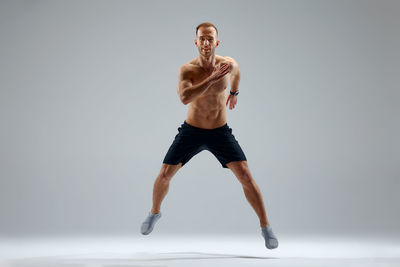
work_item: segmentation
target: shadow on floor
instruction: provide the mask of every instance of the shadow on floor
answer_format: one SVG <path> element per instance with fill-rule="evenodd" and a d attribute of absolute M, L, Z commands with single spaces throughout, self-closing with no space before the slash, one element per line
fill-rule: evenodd
<path fill-rule="evenodd" d="M 88 266 L 111 267 L 145 267 L 149 266 L 156 267 L 166 267 L 166 265 L 140 265 L 140 263 L 149 263 L 154 262 L 163 263 L 171 261 L 183 261 L 187 260 L 192 261 L 208 260 L 231 259 L 245 259 L 256 260 L 279 259 L 276 257 L 260 257 L 247 255 L 225 254 L 201 252 L 177 252 L 155 253 L 144 253 L 126 254 L 126 257 L 116 257 L 108 253 L 104 253 L 104 258 L 101 257 L 102 253 L 97 253 L 94 255 L 86 254 L 63 255 L 44 257 L 37 257 L 18 259 L 9 261 L 9 267 L 35 267 L 39 266 L 44 267 L 84 267 Z"/>

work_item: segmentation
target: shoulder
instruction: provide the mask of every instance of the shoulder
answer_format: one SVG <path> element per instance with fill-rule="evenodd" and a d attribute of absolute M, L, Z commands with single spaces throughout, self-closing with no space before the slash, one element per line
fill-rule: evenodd
<path fill-rule="evenodd" d="M 239 68 L 238 65 L 237 61 L 233 58 L 228 56 L 225 56 L 221 57 L 221 62 L 228 62 L 232 64 L 233 69 L 237 69 Z"/>
<path fill-rule="evenodd" d="M 233 75 L 237 75 L 241 73 L 240 72 L 239 67 L 237 62 L 234 58 L 227 56 L 223 56 L 225 57 L 222 57 L 224 62 L 228 62 L 232 65 L 230 73 Z"/>
<path fill-rule="evenodd" d="M 181 65 L 179 68 L 180 71 L 192 71 L 197 70 L 195 69 L 199 67 L 198 66 L 194 58 L 193 60 L 191 60 Z"/>
<path fill-rule="evenodd" d="M 186 63 L 182 64 L 179 68 L 179 72 L 189 72 L 193 70 L 193 65 L 189 63 Z"/>
<path fill-rule="evenodd" d="M 195 65 L 189 63 L 185 63 L 180 66 L 178 70 L 178 76 L 180 80 L 191 80 L 195 71 Z"/>
<path fill-rule="evenodd" d="M 179 67 L 179 73 L 185 74 L 188 75 L 196 75 L 200 70 L 200 68 L 195 59 L 192 60 L 187 62 L 183 64 Z"/>
<path fill-rule="evenodd" d="M 238 65 L 237 61 L 233 58 L 228 56 L 224 56 L 223 59 L 226 61 L 232 62 L 233 64 Z"/>

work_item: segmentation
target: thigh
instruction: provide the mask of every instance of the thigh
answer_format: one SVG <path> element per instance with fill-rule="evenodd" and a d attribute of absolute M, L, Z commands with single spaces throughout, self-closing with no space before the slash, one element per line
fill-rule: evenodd
<path fill-rule="evenodd" d="M 242 161 L 247 161 L 247 159 L 245 155 L 238 142 L 236 141 L 226 141 L 224 142 L 214 143 L 208 144 L 208 148 L 210 152 L 214 155 L 221 164 L 223 168 L 228 168 L 227 164 L 231 162 Z"/>
<path fill-rule="evenodd" d="M 185 165 L 192 157 L 201 151 L 205 149 L 204 142 L 200 137 L 188 129 L 178 128 L 179 133 L 176 135 L 174 140 L 168 150 L 164 158 L 163 162 L 164 164 L 175 165 L 181 163 L 181 167 Z"/>
<path fill-rule="evenodd" d="M 209 143 L 207 143 L 209 150 L 218 160 L 221 164 L 223 168 L 228 168 L 227 163 L 231 162 L 242 161 L 248 161 L 240 145 L 232 133 L 232 129 L 228 126 L 227 126 L 222 129 L 214 133 Z"/>

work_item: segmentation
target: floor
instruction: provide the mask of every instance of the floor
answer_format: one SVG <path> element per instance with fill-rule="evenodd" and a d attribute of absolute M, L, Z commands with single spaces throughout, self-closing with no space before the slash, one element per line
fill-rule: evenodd
<path fill-rule="evenodd" d="M 400 242 L 392 239 L 368 238 L 360 238 L 304 237 L 279 237 L 279 248 L 269 251 L 264 245 L 264 239 L 260 236 L 248 235 L 224 236 L 203 235 L 195 236 L 162 236 L 158 235 L 119 237 L 76 237 L 5 239 L 0 239 L 0 267 L 142 267 L 146 266 L 161 267 L 176 267 L 225 266 L 234 267 L 245 266 L 254 267 L 258 266 L 301 267 L 325 266 L 378 267 L 400 267 Z"/>

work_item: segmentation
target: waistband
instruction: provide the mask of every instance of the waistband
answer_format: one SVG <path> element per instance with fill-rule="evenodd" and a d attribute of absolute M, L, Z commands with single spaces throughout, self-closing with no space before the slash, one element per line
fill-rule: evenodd
<path fill-rule="evenodd" d="M 208 131 L 206 132 L 212 131 L 216 131 L 226 129 L 230 128 L 229 127 L 227 123 L 226 122 L 223 126 L 211 129 L 206 129 L 193 126 L 187 123 L 186 120 L 183 123 L 183 125 L 189 128 L 190 128 L 200 131 Z"/>

